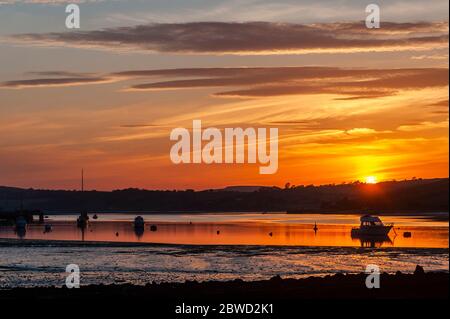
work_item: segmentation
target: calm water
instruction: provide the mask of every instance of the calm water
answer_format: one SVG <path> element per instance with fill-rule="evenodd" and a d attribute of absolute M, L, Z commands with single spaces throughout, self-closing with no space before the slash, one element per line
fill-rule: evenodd
<path fill-rule="evenodd" d="M 75 226 L 76 215 L 50 216 L 46 223 L 53 225 L 53 232 L 44 233 L 44 225 L 29 225 L 25 234 L 16 234 L 13 227 L 0 226 L 0 264 L 0 287 L 63 285 L 66 265 L 75 263 L 80 266 L 82 274 L 82 284 L 103 283 L 124 283 L 144 284 L 151 281 L 224 280 L 239 278 L 247 280 L 267 279 L 276 275 L 295 278 L 313 275 L 322 275 L 339 272 L 354 273 L 362 272 L 368 264 L 377 264 L 386 272 L 404 271 L 412 272 L 417 264 L 424 266 L 426 270 L 448 271 L 449 264 L 448 241 L 448 222 L 442 222 L 416 217 L 401 217 L 389 216 L 381 217 L 385 223 L 396 223 L 396 228 L 386 240 L 366 242 L 352 238 L 350 234 L 351 227 L 359 223 L 359 216 L 345 215 L 230 214 L 174 215 L 142 215 L 146 221 L 144 233 L 136 235 L 132 223 L 134 215 L 107 214 L 99 216 L 99 220 L 91 221 L 84 233 Z M 411 238 L 404 238 L 405 231 L 413 232 Z M 312 226 L 317 222 L 319 229 L 315 234 Z M 151 225 L 157 225 L 157 232 L 150 231 Z"/>
<path fill-rule="evenodd" d="M 21 238 L 25 240 L 55 240 L 117 242 L 127 242 L 192 245 L 254 245 L 295 246 L 326 246 L 349 247 L 369 246 L 380 247 L 435 248 L 448 248 L 448 222 L 442 222 L 416 217 L 403 217 L 387 216 L 382 218 L 385 223 L 395 223 L 396 227 L 388 237 L 375 241 L 364 241 L 351 237 L 351 228 L 359 224 L 359 216 L 353 215 L 322 215 L 318 214 L 300 215 L 274 214 L 258 214 L 212 214 L 190 215 L 142 215 L 146 221 L 146 226 L 143 232 L 135 232 L 133 225 L 134 215 L 108 214 L 102 215 L 96 220 L 92 219 L 85 230 L 78 229 L 75 222 L 77 215 L 50 216 L 45 223 L 53 225 L 52 232 L 45 233 L 43 225 L 34 224 L 28 225 L 26 233 L 17 234 L 12 226 L 8 227 L 0 227 L 0 238 Z M 411 239 L 402 235 L 406 232 L 412 232 Z M 157 231 L 150 231 L 150 225 L 157 225 Z M 317 222 L 318 232 L 312 230 Z"/>

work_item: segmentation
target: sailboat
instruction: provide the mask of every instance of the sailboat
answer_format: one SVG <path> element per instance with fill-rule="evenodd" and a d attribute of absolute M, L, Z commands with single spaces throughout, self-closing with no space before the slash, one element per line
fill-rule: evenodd
<path fill-rule="evenodd" d="M 80 215 L 77 219 L 77 226 L 82 229 L 85 229 L 87 226 L 89 219 L 88 213 L 86 211 L 82 211 Z M 81 175 L 81 189 L 82 195 L 84 192 L 84 170 L 82 170 Z"/>

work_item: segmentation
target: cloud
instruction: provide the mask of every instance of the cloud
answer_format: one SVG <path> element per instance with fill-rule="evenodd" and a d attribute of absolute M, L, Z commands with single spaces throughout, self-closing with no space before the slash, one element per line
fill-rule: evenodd
<path fill-rule="evenodd" d="M 433 68 L 415 69 L 347 69 L 324 67 L 275 67 L 273 68 L 235 68 L 213 69 L 197 69 L 149 70 L 121 72 L 111 75 L 116 77 L 125 76 L 134 76 L 141 77 L 150 76 L 187 77 L 187 79 L 143 83 L 132 86 L 130 90 L 168 90 L 200 88 L 223 88 L 214 95 L 221 97 L 261 97 L 306 94 L 334 94 L 347 95 L 343 99 L 356 99 L 387 96 L 395 94 L 400 90 L 421 89 L 431 87 L 443 87 L 448 85 L 448 69 Z M 243 87 L 235 90 L 224 90 L 225 87 Z"/>
<path fill-rule="evenodd" d="M 62 4 L 77 3 L 94 2 L 101 1 L 105 1 L 103 0 L 0 0 L 0 5 L 5 4 L 22 4 L 20 3 L 29 4 Z"/>
<path fill-rule="evenodd" d="M 380 38 L 382 37 L 400 35 L 413 35 L 419 33 L 444 33 L 448 32 L 448 22 L 428 22 L 400 23 L 383 21 L 380 29 L 376 29 L 374 34 L 370 34 Z M 320 29 L 338 32 L 342 32 L 348 34 L 367 36 L 370 32 L 366 27 L 362 27 L 360 23 L 350 22 L 346 22 L 342 23 L 320 24 L 314 24 L 314 26 Z"/>
<path fill-rule="evenodd" d="M 21 80 L 11 81 L 0 83 L 0 88 L 19 89 L 23 88 L 40 87 L 47 87 L 70 86 L 105 83 L 110 81 L 110 79 L 102 77 L 71 77 L 67 78 L 43 78 L 37 79 Z"/>
<path fill-rule="evenodd" d="M 437 107 L 441 107 L 448 110 L 449 104 L 449 100 L 447 99 L 445 100 L 441 100 L 430 105 L 428 106 Z"/>
<path fill-rule="evenodd" d="M 120 125 L 121 128 L 145 128 L 158 127 L 158 125 L 152 124 L 123 124 L 125 125 Z"/>
<path fill-rule="evenodd" d="M 26 80 L 11 81 L 0 83 L 0 88 L 17 88 L 61 86 L 72 86 L 131 80 L 139 80 L 143 82 L 129 87 L 127 91 L 153 91 L 191 89 L 217 88 L 216 97 L 239 97 L 246 98 L 309 94 L 328 94 L 343 95 L 337 100 L 351 100 L 389 96 L 397 93 L 401 90 L 410 90 L 448 86 L 449 70 L 442 68 L 403 69 L 347 69 L 331 67 L 270 67 L 266 68 L 202 68 L 147 70 L 132 70 L 101 75 L 85 73 L 76 73 L 64 71 L 54 71 L 34 72 L 29 74 L 40 75 L 45 77 Z M 160 81 L 147 82 L 152 78 Z M 160 80 L 165 78 L 171 78 L 165 82 Z"/>
<path fill-rule="evenodd" d="M 404 125 L 400 126 L 397 130 L 405 132 L 410 132 L 427 130 L 436 129 L 448 129 L 449 125 L 449 120 L 447 119 L 439 122 L 435 122 L 427 121 L 415 124 L 409 125 Z"/>
<path fill-rule="evenodd" d="M 370 128 L 353 128 L 348 130 L 338 129 L 325 129 L 313 130 L 299 134 L 284 135 L 281 139 L 281 143 L 289 145 L 285 147 L 296 149 L 294 148 L 298 148 L 299 144 L 335 144 L 336 142 L 343 143 L 346 141 L 350 143 L 358 141 L 360 142 L 370 140 L 374 138 L 381 137 L 388 134 L 392 134 L 392 131 L 380 131 Z"/>
<path fill-rule="evenodd" d="M 400 23 L 386 22 L 381 29 L 367 29 L 362 21 L 360 22 L 317 24 L 302 24 L 263 22 L 230 23 L 224 22 L 205 22 L 152 24 L 87 31 L 76 31 L 56 33 L 35 33 L 14 35 L 9 37 L 9 41 L 48 46 L 58 45 L 91 48 L 102 48 L 110 50 L 140 50 L 154 52 L 189 54 L 269 54 L 328 52 L 391 51 L 396 50 L 427 49 L 448 46 L 448 23 L 434 23 L 430 22 L 412 23 Z"/>
<path fill-rule="evenodd" d="M 86 77 L 91 76 L 93 75 L 88 73 L 84 73 L 65 71 L 35 71 L 33 72 L 27 72 L 27 75 L 39 76 L 54 77 Z"/>
<path fill-rule="evenodd" d="M 448 61 L 449 57 L 448 54 L 435 54 L 433 55 L 424 55 L 412 56 L 411 59 L 414 60 L 439 60 Z"/>
<path fill-rule="evenodd" d="M 354 129 L 347 130 L 346 133 L 351 136 L 362 136 L 369 135 L 377 133 L 377 131 L 373 129 L 369 128 L 352 128 Z"/>

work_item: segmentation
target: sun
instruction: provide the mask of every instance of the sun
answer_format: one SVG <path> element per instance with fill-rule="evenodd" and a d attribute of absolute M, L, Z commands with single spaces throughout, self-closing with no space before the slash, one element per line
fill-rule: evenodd
<path fill-rule="evenodd" d="M 374 176 L 369 176 L 367 177 L 366 178 L 366 183 L 369 184 L 377 184 L 377 182 L 378 182 L 376 177 Z"/>

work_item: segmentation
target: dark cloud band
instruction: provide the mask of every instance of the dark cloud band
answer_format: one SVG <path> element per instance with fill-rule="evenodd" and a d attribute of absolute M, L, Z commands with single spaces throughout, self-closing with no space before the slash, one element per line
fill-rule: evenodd
<path fill-rule="evenodd" d="M 446 46 L 448 42 L 448 23 L 385 23 L 381 29 L 366 29 L 364 22 L 317 24 L 310 25 L 264 22 L 231 23 L 215 22 L 199 22 L 193 23 L 140 25 L 132 27 L 122 27 L 91 31 L 14 35 L 9 38 L 15 41 L 45 45 L 64 45 L 82 47 L 101 47 L 111 49 L 137 49 L 155 52 L 190 53 L 231 54 L 273 54 L 290 52 L 303 53 L 322 51 L 338 52 L 365 51 L 384 51 L 419 48 L 434 46 Z"/>
<path fill-rule="evenodd" d="M 386 69 L 345 69 L 329 67 L 272 67 L 270 68 L 204 68 L 149 70 L 134 70 L 101 75 L 70 77 L 41 78 L 0 83 L 0 88 L 18 88 L 64 86 L 73 86 L 89 84 L 98 84 L 103 82 L 124 81 L 131 79 L 140 79 L 143 83 L 132 85 L 128 90 L 135 91 L 150 91 L 217 88 L 216 96 L 223 97 L 263 97 L 306 94 L 337 94 L 343 96 L 338 98 L 350 100 L 365 98 L 372 98 L 393 95 L 402 90 L 410 90 L 448 86 L 449 70 L 444 68 Z M 43 75 L 65 75 L 71 73 L 62 71 L 39 72 Z"/>
<path fill-rule="evenodd" d="M 99 77 L 73 77 L 71 78 L 46 78 L 23 80 L 11 81 L 0 83 L 0 88 L 15 88 L 38 87 L 66 86 L 84 85 L 87 84 L 96 84 L 109 81 L 107 78 Z"/>
<path fill-rule="evenodd" d="M 229 91 L 223 90 L 215 95 L 225 97 L 259 97 L 304 94 L 336 94 L 347 95 L 346 99 L 354 99 L 386 96 L 395 94 L 399 90 L 417 89 L 447 86 L 449 73 L 447 69 L 434 68 L 418 69 L 377 69 L 373 70 L 329 68 L 325 67 L 296 67 L 284 68 L 256 68 L 214 69 L 199 69 L 195 70 L 189 69 L 169 70 L 170 76 L 185 77 L 193 77 L 198 76 L 202 78 L 194 78 L 146 83 L 135 85 L 130 89 L 135 90 L 157 90 L 218 87 L 242 87 L 241 89 Z M 151 76 L 158 74 L 164 74 L 165 70 L 159 71 L 131 71 L 135 74 Z"/>

